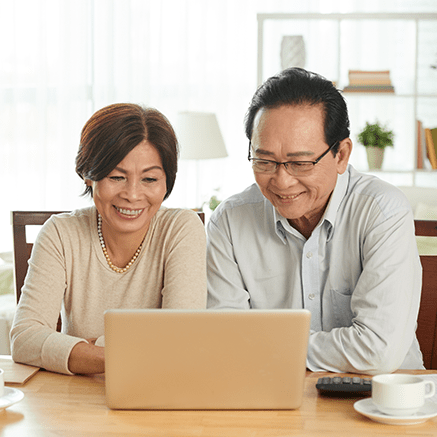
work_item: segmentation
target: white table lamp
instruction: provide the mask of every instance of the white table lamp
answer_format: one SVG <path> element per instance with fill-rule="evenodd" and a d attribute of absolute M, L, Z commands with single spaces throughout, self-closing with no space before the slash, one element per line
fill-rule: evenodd
<path fill-rule="evenodd" d="M 182 112 L 178 114 L 177 131 L 176 131 L 181 149 L 181 159 L 192 159 L 196 160 L 205 159 L 211 159 L 227 157 L 227 153 L 223 138 L 220 130 L 215 113 L 191 112 Z"/>
<path fill-rule="evenodd" d="M 175 128 L 180 147 L 180 157 L 184 160 L 196 160 L 196 172 L 197 176 L 196 191 L 196 206 L 199 207 L 201 200 L 200 195 L 199 164 L 199 160 L 223 158 L 228 156 L 224 142 L 215 113 L 197 112 L 179 112 Z"/>

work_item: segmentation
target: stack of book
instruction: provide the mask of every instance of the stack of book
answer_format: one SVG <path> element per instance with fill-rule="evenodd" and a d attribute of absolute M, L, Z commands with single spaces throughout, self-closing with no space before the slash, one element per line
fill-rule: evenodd
<path fill-rule="evenodd" d="M 344 92 L 373 92 L 394 93 L 394 88 L 391 82 L 389 70 L 381 71 L 371 71 L 353 70 L 349 70 L 349 85 L 344 88 Z"/>
<path fill-rule="evenodd" d="M 437 169 L 437 128 L 424 128 L 422 122 L 418 120 L 417 123 L 417 169 Z"/>

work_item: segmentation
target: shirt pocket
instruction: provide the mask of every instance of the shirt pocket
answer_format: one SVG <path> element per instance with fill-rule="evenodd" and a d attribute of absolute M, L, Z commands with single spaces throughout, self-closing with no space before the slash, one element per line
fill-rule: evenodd
<path fill-rule="evenodd" d="M 330 289 L 324 299 L 323 318 L 323 331 L 329 331 L 335 328 L 346 327 L 351 326 L 354 315 L 351 309 L 351 301 L 352 295 L 350 289 L 344 289 L 340 290 L 336 289 Z"/>

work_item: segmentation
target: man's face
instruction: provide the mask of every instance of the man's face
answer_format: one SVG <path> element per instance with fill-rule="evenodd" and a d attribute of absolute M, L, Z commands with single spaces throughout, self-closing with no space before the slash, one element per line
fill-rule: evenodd
<path fill-rule="evenodd" d="M 262 193 L 274 206 L 281 215 L 287 219 L 289 223 L 304 234 L 310 234 L 319 221 L 323 214 L 336 183 L 338 174 L 342 174 L 346 169 L 352 145 L 350 138 L 340 142 L 340 149 L 335 158 L 331 152 L 325 156 L 306 174 L 297 176 L 290 175 L 283 165 L 279 166 L 274 174 L 267 174 L 260 172 L 254 172 L 256 181 Z M 281 162 L 292 161 L 314 161 L 328 149 L 330 145 L 326 144 L 324 134 L 324 120 L 323 107 L 319 105 L 303 105 L 291 106 L 287 105 L 272 109 L 261 109 L 255 118 L 253 132 L 251 141 L 252 145 L 253 157 Z"/>

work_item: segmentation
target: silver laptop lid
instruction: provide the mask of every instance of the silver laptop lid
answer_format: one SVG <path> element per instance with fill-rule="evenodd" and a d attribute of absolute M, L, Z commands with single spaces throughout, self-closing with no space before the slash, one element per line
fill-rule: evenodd
<path fill-rule="evenodd" d="M 145 309 L 141 310 L 110 310 L 105 313 L 105 373 L 107 406 L 116 409 L 293 409 L 301 406 L 306 366 L 306 358 L 311 314 L 306 310 L 246 310 L 238 311 Z"/>

